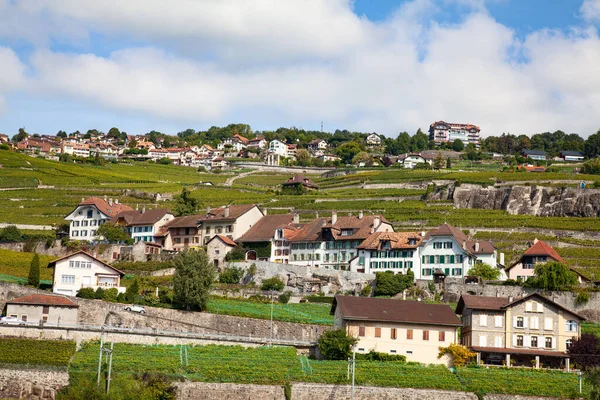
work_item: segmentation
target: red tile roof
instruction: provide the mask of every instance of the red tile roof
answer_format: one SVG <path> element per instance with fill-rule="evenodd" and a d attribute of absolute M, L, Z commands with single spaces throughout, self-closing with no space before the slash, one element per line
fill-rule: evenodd
<path fill-rule="evenodd" d="M 122 204 L 118 204 L 114 202 L 111 205 L 103 199 L 95 197 L 89 197 L 80 203 L 79 206 L 88 205 L 93 205 L 104 214 L 110 217 L 113 217 L 120 213 L 124 211 L 132 211 L 133 209 L 126 205 Z"/>
<path fill-rule="evenodd" d="M 556 261 L 563 263 L 565 263 L 564 259 L 550 246 L 544 242 L 536 239 L 537 241 L 523 254 L 529 256 L 546 256 L 550 257 Z"/>
<path fill-rule="evenodd" d="M 156 209 L 152 209 L 138 215 L 134 219 L 129 225 L 152 225 L 160 220 L 167 214 L 172 214 L 171 210 L 158 208 Z"/>
<path fill-rule="evenodd" d="M 221 220 L 224 221 L 235 220 L 256 206 L 257 205 L 231 205 L 229 208 L 229 216 L 225 216 L 227 207 L 221 207 L 211 210 L 205 214 L 198 214 L 180 217 L 175 218 L 166 225 L 168 228 L 191 227 L 195 227 L 203 222 L 210 221 L 217 221 Z"/>
<path fill-rule="evenodd" d="M 292 185 L 301 184 L 304 186 L 311 188 L 318 188 L 318 185 L 314 184 L 309 178 L 307 178 L 303 175 L 296 175 L 292 177 L 287 179 L 287 181 L 283 182 L 282 185 L 284 186 L 288 186 Z"/>
<path fill-rule="evenodd" d="M 215 239 L 219 239 L 226 244 L 234 247 L 238 245 L 231 239 L 226 236 L 222 235 L 216 235 L 208 241 L 207 244 L 214 240 Z"/>
<path fill-rule="evenodd" d="M 423 239 L 419 233 L 413 232 L 375 232 L 363 241 L 358 247 L 358 249 L 373 250 L 380 250 L 381 242 L 389 240 L 391 249 L 416 249 Z M 415 244 L 409 244 L 409 239 L 415 239 Z"/>
<path fill-rule="evenodd" d="M 274 238 L 275 230 L 284 225 L 292 223 L 294 218 L 293 214 L 274 214 L 264 216 L 242 236 L 237 241 L 241 243 L 250 242 L 264 242 L 269 241 Z"/>
<path fill-rule="evenodd" d="M 290 238 L 290 241 L 297 242 L 305 242 L 322 241 L 322 230 L 330 230 L 334 240 L 365 240 L 371 233 L 371 228 L 374 224 L 375 216 L 371 215 L 366 215 L 361 218 L 357 216 L 344 216 L 338 217 L 336 223 L 332 224 L 332 218 L 319 218 L 303 226 L 297 234 Z M 353 234 L 348 236 L 342 236 L 342 229 L 353 229 Z M 380 218 L 380 223 L 390 223 L 382 216 L 376 216 Z M 394 230 L 390 226 L 390 231 Z"/>
<path fill-rule="evenodd" d="M 51 295 L 35 294 L 19 297 L 6 302 L 9 304 L 37 305 L 47 306 L 51 306 L 66 307 L 77 308 L 78 305 L 66 298 L 61 296 Z"/>
<path fill-rule="evenodd" d="M 344 320 L 393 322 L 413 324 L 439 325 L 450 326 L 461 326 L 461 322 L 449 306 L 444 304 L 428 304 L 423 302 L 377 298 L 345 296 L 336 295 L 332 305 L 331 314 L 335 314 L 336 307 L 339 307 Z"/>

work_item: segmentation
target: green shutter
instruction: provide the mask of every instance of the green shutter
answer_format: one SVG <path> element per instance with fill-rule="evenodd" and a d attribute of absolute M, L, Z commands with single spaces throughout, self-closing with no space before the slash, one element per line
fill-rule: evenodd
<path fill-rule="evenodd" d="M 440 264 L 444 264 L 445 262 L 445 257 L 446 256 L 442 255 L 440 257 Z"/>

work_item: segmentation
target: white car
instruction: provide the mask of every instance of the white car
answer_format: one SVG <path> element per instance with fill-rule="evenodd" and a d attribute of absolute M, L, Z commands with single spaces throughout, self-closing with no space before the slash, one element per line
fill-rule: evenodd
<path fill-rule="evenodd" d="M 135 305 L 129 305 L 131 306 L 126 306 L 124 309 L 127 311 L 136 312 L 141 314 L 145 314 L 146 312 L 145 308 L 143 306 Z"/>
<path fill-rule="evenodd" d="M 0 320 L 0 324 L 7 324 L 16 325 L 21 323 L 24 321 L 20 321 L 17 317 L 13 316 L 7 316 L 5 317 L 1 317 Z"/>

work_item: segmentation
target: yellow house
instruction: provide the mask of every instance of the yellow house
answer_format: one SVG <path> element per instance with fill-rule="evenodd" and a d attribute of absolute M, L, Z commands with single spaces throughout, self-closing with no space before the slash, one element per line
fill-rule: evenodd
<path fill-rule="evenodd" d="M 446 356 L 438 359 L 439 347 L 446 347 L 452 343 L 458 343 L 458 328 L 462 324 L 450 307 L 443 304 L 428 304 L 424 302 L 347 296 L 336 295 L 330 313 L 334 315 L 334 329 L 344 328 L 349 335 L 358 338 L 357 353 L 367 353 L 372 350 L 383 353 L 402 355 L 406 356 L 407 361 L 412 361 L 428 364 L 441 364 L 449 366 L 451 360 Z"/>

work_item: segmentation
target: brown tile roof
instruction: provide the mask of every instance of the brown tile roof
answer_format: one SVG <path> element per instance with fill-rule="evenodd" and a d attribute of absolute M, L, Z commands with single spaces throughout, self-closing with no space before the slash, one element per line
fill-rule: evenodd
<path fill-rule="evenodd" d="M 510 348 L 503 348 L 485 347 L 471 346 L 471 349 L 476 352 L 485 353 L 517 354 L 547 356 L 566 358 L 570 356 L 567 353 L 558 351 L 551 351 L 545 350 L 541 348 L 537 350 L 532 349 Z"/>
<path fill-rule="evenodd" d="M 537 241 L 523 254 L 530 256 L 546 256 L 550 257 L 558 262 L 565 263 L 564 259 L 550 246 L 544 242 L 536 239 Z"/>
<path fill-rule="evenodd" d="M 229 216 L 225 216 L 227 207 L 220 207 L 212 210 L 205 214 L 198 214 L 180 217 L 175 218 L 166 225 L 168 228 L 185 227 L 195 227 L 203 222 L 212 221 L 231 221 L 235 220 L 256 206 L 257 205 L 231 205 L 229 208 Z"/>
<path fill-rule="evenodd" d="M 187 216 L 176 217 L 168 223 L 164 225 L 165 228 L 169 228 L 192 227 L 197 227 L 200 221 L 200 215 L 191 215 Z"/>
<path fill-rule="evenodd" d="M 128 225 L 132 223 L 135 219 L 138 216 L 142 214 L 139 211 L 135 210 L 127 210 L 129 211 L 125 211 L 121 212 L 114 217 L 112 221 L 117 223 L 117 220 L 121 219 Z"/>
<path fill-rule="evenodd" d="M 51 267 L 55 266 L 56 262 L 73 256 L 81 253 L 86 255 L 98 262 L 111 269 L 117 272 L 122 276 L 126 275 L 125 274 L 125 273 L 108 264 L 89 253 L 85 251 L 81 250 L 75 252 L 59 258 L 52 261 L 48 264 L 48 267 Z"/>
<path fill-rule="evenodd" d="M 167 214 L 172 214 L 171 210 L 158 208 L 156 209 L 152 209 L 140 214 L 134 218 L 133 222 L 129 225 L 151 225 L 157 222 L 161 219 Z"/>
<path fill-rule="evenodd" d="M 371 235 L 371 228 L 374 224 L 374 220 L 376 216 L 370 215 L 366 215 L 361 218 L 357 216 L 344 216 L 338 217 L 336 223 L 332 224 L 331 218 L 319 218 L 303 226 L 300 230 L 290 241 L 300 242 L 309 241 L 323 241 L 322 234 L 323 229 L 330 230 L 334 240 L 364 240 Z M 342 229 L 354 229 L 353 235 L 348 236 L 341 236 Z M 380 223 L 389 223 L 384 217 L 380 215 Z"/>
<path fill-rule="evenodd" d="M 226 244 L 234 247 L 238 245 L 231 239 L 226 236 L 222 235 L 216 235 L 208 241 L 207 244 L 209 243 L 215 239 L 219 239 Z"/>
<path fill-rule="evenodd" d="M 273 239 L 276 229 L 282 226 L 293 222 L 293 214 L 274 214 L 264 216 L 242 236 L 237 241 L 241 243 L 250 242 L 265 242 Z"/>
<path fill-rule="evenodd" d="M 448 224 L 443 224 L 437 229 L 427 233 L 425 238 L 428 239 L 432 236 L 453 236 L 461 245 L 463 241 L 465 241 L 469 239 L 461 230 L 454 227 Z"/>
<path fill-rule="evenodd" d="M 428 304 L 423 302 L 364 297 L 357 297 L 336 295 L 332 305 L 331 314 L 335 314 L 336 307 L 340 307 L 342 318 L 346 320 L 355 320 L 390 322 L 394 322 L 414 324 L 441 325 L 448 326 L 461 326 L 461 322 L 449 306 L 444 304 Z"/>
<path fill-rule="evenodd" d="M 95 197 L 89 197 L 80 203 L 79 206 L 88 205 L 94 205 L 99 210 L 106 215 L 110 217 L 113 217 L 120 213 L 124 211 L 130 211 L 134 209 L 126 205 L 114 203 L 111 205 L 103 199 Z"/>
<path fill-rule="evenodd" d="M 24 296 L 7 301 L 7 304 L 39 305 L 46 306 L 53 306 L 66 307 L 77 308 L 78 305 L 64 297 L 53 295 L 34 294 L 30 295 Z"/>
<path fill-rule="evenodd" d="M 466 250 L 470 253 L 475 255 L 482 254 L 493 254 L 495 250 L 495 247 L 492 242 L 487 241 L 475 240 L 467 240 L 465 243 Z M 476 251 L 476 243 L 479 243 L 479 250 Z"/>
<path fill-rule="evenodd" d="M 373 250 L 379 250 L 382 241 L 389 241 L 392 249 L 416 249 L 423 239 L 419 233 L 413 232 L 375 232 L 365 239 L 358 247 L 358 249 Z M 415 244 L 410 246 L 409 242 L 411 238 L 415 239 Z"/>

